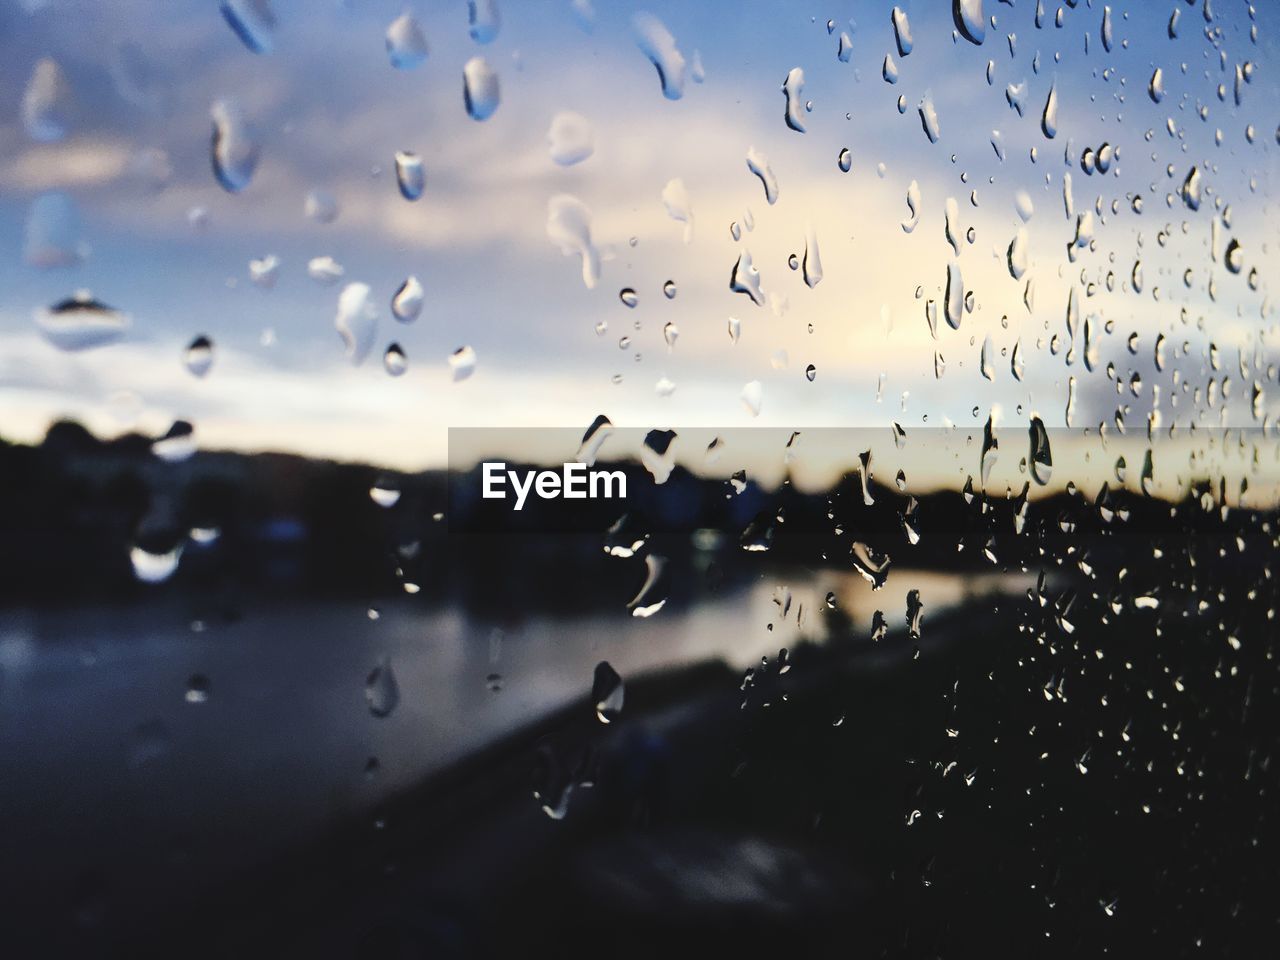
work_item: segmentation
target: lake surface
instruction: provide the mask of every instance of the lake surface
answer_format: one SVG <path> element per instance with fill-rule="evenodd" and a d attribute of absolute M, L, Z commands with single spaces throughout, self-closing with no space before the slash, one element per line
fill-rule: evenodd
<path fill-rule="evenodd" d="M 589 694 L 595 664 L 607 659 L 625 680 L 658 668 L 718 659 L 741 669 L 805 637 L 821 640 L 828 592 L 866 638 L 874 609 L 882 609 L 893 630 L 903 625 L 907 590 L 922 591 L 925 644 L 946 639 L 929 633 L 929 616 L 974 596 L 1027 588 L 1023 577 L 976 578 L 897 570 L 881 592 L 846 573 L 804 571 L 789 579 L 772 573 L 741 590 L 641 619 L 620 613 L 570 618 L 535 616 L 501 628 L 468 620 L 455 609 L 427 610 L 408 597 L 382 606 L 375 621 L 363 604 L 339 603 L 249 608 L 241 620 L 194 628 L 180 603 L 78 610 L 4 611 L 0 616 L 0 873 L 15 912 L 73 900 L 85 884 L 107 888 L 112 903 L 154 903 L 225 880 L 315 835 L 333 821 L 370 812 L 376 803 L 506 733 Z M 400 701 L 386 717 L 375 717 L 366 698 L 366 677 L 385 657 L 394 673 Z M 187 685 L 195 674 L 207 678 L 207 700 L 190 703 Z M 907 639 L 888 639 L 878 656 L 910 656 Z M 783 589 L 790 591 L 790 611 L 783 619 Z"/>

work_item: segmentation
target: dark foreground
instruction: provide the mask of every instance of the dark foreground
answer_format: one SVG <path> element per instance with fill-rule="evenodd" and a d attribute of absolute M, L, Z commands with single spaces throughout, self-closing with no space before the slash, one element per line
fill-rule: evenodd
<path fill-rule="evenodd" d="M 5 938 L 24 947 L 12 956 L 357 957 L 652 956 L 657 952 L 840 957 L 1057 956 L 1252 956 L 1278 932 L 1274 748 L 1280 716 L 1269 605 L 1242 602 L 1232 610 L 1235 648 L 1215 632 L 1221 612 L 1196 615 L 1195 597 L 1165 595 L 1159 607 L 1105 612 L 1109 601 L 1071 592 L 977 605 L 927 624 L 919 646 L 899 631 L 875 644 L 863 638 L 794 650 L 783 673 L 774 659 L 749 682 L 715 664 L 631 682 L 622 716 L 605 727 L 586 700 L 471 757 L 329 836 L 219 890 L 148 912 L 113 903 L 110 883 L 86 885 L 55 924 L 39 928 L 10 916 Z"/>

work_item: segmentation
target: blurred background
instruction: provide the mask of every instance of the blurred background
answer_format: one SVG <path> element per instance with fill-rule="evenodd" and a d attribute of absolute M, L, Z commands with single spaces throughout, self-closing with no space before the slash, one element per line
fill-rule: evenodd
<path fill-rule="evenodd" d="M 1247 956 L 1276 928 L 1274 816 L 1277 409 L 1275 178 L 1280 175 L 1274 6 L 1234 0 L 782 4 L 478 0 L 0 0 L 0 782 L 0 928 L 17 956 L 485 956 L 512 949 L 637 956 L 665 948 L 916 957 L 1012 952 Z M 627 473 L 627 502 L 533 502 L 520 514 L 476 497 L 484 459 L 526 467 L 582 460 Z"/>

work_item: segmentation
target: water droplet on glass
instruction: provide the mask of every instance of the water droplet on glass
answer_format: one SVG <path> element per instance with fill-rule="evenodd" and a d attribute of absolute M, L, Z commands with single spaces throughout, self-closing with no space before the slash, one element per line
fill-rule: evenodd
<path fill-rule="evenodd" d="M 1025 228 L 1019 228 L 1007 251 L 1007 261 L 1010 274 L 1016 280 L 1020 280 L 1024 275 L 1028 267 L 1027 258 L 1028 235 Z"/>
<path fill-rule="evenodd" d="M 912 180 L 907 191 L 906 200 L 910 215 L 906 220 L 902 221 L 901 226 L 905 233 L 912 233 L 919 223 L 921 204 L 920 189 L 917 180 Z"/>
<path fill-rule="evenodd" d="M 32 202 L 25 225 L 23 249 L 23 260 L 27 265 L 40 269 L 73 267 L 81 263 L 88 255 L 88 247 L 81 240 L 81 223 L 75 204 L 68 195 L 60 192 L 49 192 L 37 196 Z"/>
<path fill-rule="evenodd" d="M 1040 485 L 1045 485 L 1049 482 L 1052 471 L 1052 458 L 1048 434 L 1042 419 L 1032 415 L 1029 426 L 1029 448 L 1028 463 L 1033 479 Z"/>
<path fill-rule="evenodd" d="M 344 343 L 346 357 L 354 365 L 361 364 L 372 347 L 376 335 L 377 313 L 372 300 L 370 287 L 365 283 L 349 283 L 339 295 L 334 324 Z"/>
<path fill-rule="evenodd" d="M 330 286 L 338 282 L 343 276 L 345 272 L 344 268 L 330 256 L 321 256 L 310 260 L 307 267 L 309 276 L 314 280 L 324 286 Z"/>
<path fill-rule="evenodd" d="M 1058 98 L 1056 90 L 1056 84 L 1053 84 L 1048 93 L 1041 120 L 1041 128 L 1046 138 L 1052 139 L 1056 136 L 1058 129 Z"/>
<path fill-rule="evenodd" d="M 384 369 L 390 376 L 397 377 L 408 371 L 408 360 L 400 345 L 393 342 L 387 347 L 383 357 Z"/>
<path fill-rule="evenodd" d="M 802 266 L 804 283 L 809 287 L 814 289 L 823 278 L 823 272 L 816 233 L 811 223 L 807 231 L 804 255 Z"/>
<path fill-rule="evenodd" d="M 781 89 L 785 97 L 785 105 L 784 118 L 788 127 L 797 132 L 804 133 L 806 129 L 804 123 L 804 106 L 802 98 L 804 83 L 804 73 L 802 68 L 796 67 L 788 72 Z"/>
<path fill-rule="evenodd" d="M 165 434 L 151 444 L 151 452 L 160 459 L 172 463 L 187 460 L 196 452 L 197 447 L 193 424 L 184 420 L 175 420 Z"/>
<path fill-rule="evenodd" d="M 69 131 L 72 100 L 71 87 L 58 63 L 50 57 L 44 57 L 37 61 L 23 93 L 21 104 L 22 121 L 29 138 L 39 142 L 55 142 L 63 139 Z"/>
<path fill-rule="evenodd" d="M 469 29 L 470 35 L 474 41 L 480 44 L 486 44 L 492 42 L 497 36 L 500 26 L 500 18 L 496 0 L 468 0 L 469 14 Z"/>
<path fill-rule="evenodd" d="M 1181 195 L 1185 205 L 1192 211 L 1198 210 L 1202 200 L 1201 177 L 1199 165 L 1192 167 L 1181 187 Z"/>
<path fill-rule="evenodd" d="M 468 115 L 473 119 L 479 121 L 487 120 L 498 109 L 500 96 L 498 76 L 482 57 L 472 57 L 464 66 L 464 102 Z"/>
<path fill-rule="evenodd" d="M 425 36 L 417 20 L 410 13 L 405 12 L 388 26 L 385 37 L 386 50 L 391 64 L 395 69 L 406 70 L 415 68 L 425 61 L 428 55 L 428 48 Z"/>
<path fill-rule="evenodd" d="M 761 411 L 763 400 L 763 386 L 760 381 L 756 380 L 746 384 L 741 391 L 741 401 L 752 417 L 757 417 Z"/>
<path fill-rule="evenodd" d="M 936 143 L 940 136 L 940 132 L 938 116 L 932 100 L 931 94 L 926 93 L 918 105 L 918 110 L 923 130 L 931 143 Z"/>
<path fill-rule="evenodd" d="M 121 339 L 129 328 L 131 321 L 127 315 L 97 300 L 87 291 L 79 291 L 72 296 L 36 313 L 34 319 L 42 335 L 54 346 L 65 351 L 76 351 L 107 345 Z"/>
<path fill-rule="evenodd" d="M 906 599 L 906 623 L 908 627 L 909 635 L 912 639 L 919 639 L 921 635 L 921 624 L 923 608 L 919 589 L 913 589 L 908 592 Z"/>
<path fill-rule="evenodd" d="M 459 382 L 465 380 L 473 374 L 477 363 L 477 357 L 473 348 L 468 345 L 457 348 L 448 358 L 448 364 L 451 370 L 453 382 Z"/>
<path fill-rule="evenodd" d="M 580 114 L 572 111 L 560 111 L 553 116 L 547 136 L 550 158 L 557 164 L 563 166 L 571 166 L 589 158 L 594 151 L 594 132 L 589 120 Z"/>
<path fill-rule="evenodd" d="M 276 255 L 268 255 L 261 258 L 249 260 L 248 267 L 249 276 L 252 283 L 261 289 L 268 290 L 273 289 L 278 278 L 281 261 Z"/>
<path fill-rule="evenodd" d="M 423 195 L 425 188 L 425 171 L 421 157 L 416 153 L 409 151 L 397 151 L 394 156 L 394 161 L 399 191 L 406 200 L 416 201 Z"/>
<path fill-rule="evenodd" d="M 686 71 L 686 61 L 676 44 L 675 39 L 665 25 L 656 17 L 646 12 L 641 12 L 634 15 L 631 22 L 637 44 L 657 70 L 663 94 L 668 100 L 678 100 L 683 96 Z"/>
<path fill-rule="evenodd" d="M 391 311 L 396 320 L 403 323 L 410 323 L 417 319 L 423 308 L 425 293 L 423 286 L 416 277 L 411 275 L 403 281 L 391 300 Z"/>
<path fill-rule="evenodd" d="M 216 179 L 225 190 L 233 193 L 241 191 L 249 185 L 258 163 L 260 148 L 255 132 L 244 117 L 238 104 L 231 100 L 217 100 L 211 107 L 213 130 L 211 148 L 211 162 Z"/>
<path fill-rule="evenodd" d="M 1148 84 L 1148 92 L 1151 100 L 1155 103 L 1160 103 L 1163 99 L 1165 94 L 1163 80 L 1163 73 L 1162 68 L 1156 67 Z"/>
<path fill-rule="evenodd" d="M 944 309 L 945 318 L 952 329 L 959 329 L 964 311 L 964 299 L 965 295 L 962 276 L 958 261 L 951 261 L 948 266 L 945 292 Z"/>
<path fill-rule="evenodd" d="M 805 369 L 805 373 L 806 379 L 810 382 L 814 382 L 816 378 L 816 366 L 810 363 Z"/>
<path fill-rule="evenodd" d="M 851 153 L 848 148 L 842 148 L 838 156 L 838 168 L 843 172 L 847 173 L 851 170 L 852 162 L 852 158 Z"/>
<path fill-rule="evenodd" d="M 731 291 L 748 295 L 757 306 L 764 305 L 765 299 L 761 289 L 761 281 L 759 273 L 752 263 L 750 252 L 744 249 L 735 263 L 731 273 L 729 286 Z"/>
<path fill-rule="evenodd" d="M 211 691 L 211 685 L 209 680 L 204 674 L 194 674 L 188 679 L 184 696 L 186 702 L 192 704 L 202 704 L 207 702 Z"/>
<path fill-rule="evenodd" d="M 913 41 L 907 13 L 900 6 L 894 6 L 891 12 L 891 17 L 897 48 L 900 56 L 904 57 L 910 54 L 913 48 Z"/>
<path fill-rule="evenodd" d="M 614 428 L 609 418 L 603 415 L 598 415 L 586 431 L 583 436 L 575 458 L 579 462 L 589 467 L 594 464 L 600 449 L 603 444 L 613 432 Z"/>
<path fill-rule="evenodd" d="M 592 690 L 592 700 L 598 720 L 602 723 L 608 724 L 617 719 L 623 707 L 624 701 L 624 687 L 622 679 L 607 661 L 601 661 L 595 668 Z"/>
<path fill-rule="evenodd" d="M 159 552 L 151 552 L 139 546 L 133 546 L 130 551 L 130 560 L 135 576 L 140 582 L 154 584 L 163 582 L 170 578 L 178 567 L 182 552 L 182 545 L 180 544 L 167 551 Z"/>
<path fill-rule="evenodd" d="M 1234 274 L 1239 274 L 1243 267 L 1243 250 L 1238 240 L 1233 237 L 1227 245 L 1224 256 L 1224 261 L 1229 271 Z"/>
<path fill-rule="evenodd" d="M 764 188 L 766 199 L 769 204 L 774 204 L 778 196 L 778 184 L 767 157 L 758 151 L 754 147 L 750 147 L 747 152 L 746 161 L 749 170 L 759 178 Z"/>
<path fill-rule="evenodd" d="M 667 601 L 666 558 L 651 553 L 645 556 L 646 577 L 640 589 L 627 606 L 634 618 L 648 618 L 660 611 Z"/>
<path fill-rule="evenodd" d="M 206 336 L 201 335 L 194 338 L 185 349 L 183 356 L 183 362 L 188 372 L 194 376 L 202 378 L 207 374 L 212 366 L 214 358 L 214 348 L 213 341 Z"/>
<path fill-rule="evenodd" d="M 686 188 L 682 179 L 674 178 L 667 183 L 663 190 L 661 198 L 668 214 L 671 218 L 684 224 L 683 239 L 685 243 L 691 243 L 693 235 L 694 216 Z"/>
<path fill-rule="evenodd" d="M 983 14 L 982 0 L 953 0 L 953 20 L 959 33 L 967 40 L 976 45 L 981 45 L 985 39 L 985 22 Z"/>
<path fill-rule="evenodd" d="M 552 196 L 548 202 L 548 212 L 546 231 L 549 240 L 561 249 L 563 254 L 580 256 L 582 264 L 582 277 L 586 288 L 594 288 L 600 276 L 600 253 L 592 243 L 591 228 L 592 215 L 589 208 L 578 198 L 565 194 Z"/>
<path fill-rule="evenodd" d="M 384 656 L 367 676 L 365 687 L 365 697 L 370 711 L 375 717 L 384 718 L 390 715 L 396 708 L 400 699 L 399 687 L 389 658 Z"/>
<path fill-rule="evenodd" d="M 247 49 L 257 54 L 268 54 L 272 52 L 274 41 L 275 18 L 270 6 L 270 0 L 220 0 L 220 10 L 225 20 Z"/>

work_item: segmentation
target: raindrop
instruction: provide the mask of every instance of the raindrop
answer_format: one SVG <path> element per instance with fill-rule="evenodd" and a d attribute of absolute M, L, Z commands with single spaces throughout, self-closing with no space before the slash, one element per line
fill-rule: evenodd
<path fill-rule="evenodd" d="M 1202 196 L 1200 166 L 1193 166 L 1187 176 L 1181 188 L 1181 195 L 1185 205 L 1192 211 L 1197 211 L 1201 204 Z"/>
<path fill-rule="evenodd" d="M 804 71 L 797 66 L 789 71 L 781 88 L 786 100 L 784 115 L 785 122 L 789 128 L 797 132 L 804 133 L 806 128 L 803 120 L 804 108 L 802 96 L 804 84 Z"/>
<path fill-rule="evenodd" d="M 669 300 L 674 299 L 677 294 L 677 286 L 673 280 L 668 280 L 663 285 L 663 292 L 665 297 Z"/>
<path fill-rule="evenodd" d="M 816 366 L 810 363 L 805 369 L 805 376 L 809 382 L 813 382 L 816 378 Z"/>
<path fill-rule="evenodd" d="M 591 234 L 592 212 L 582 201 L 572 195 L 560 194 L 549 199 L 546 229 L 548 239 L 566 255 L 577 255 L 581 257 L 583 283 L 589 289 L 594 287 L 600 276 L 600 253 L 593 244 Z"/>
<path fill-rule="evenodd" d="M 761 411 L 763 400 L 763 386 L 760 381 L 756 380 L 746 384 L 741 391 L 741 402 L 752 417 L 757 417 Z"/>
<path fill-rule="evenodd" d="M 343 276 L 345 272 L 344 268 L 330 256 L 322 256 L 311 259 L 308 263 L 308 275 L 314 280 L 324 286 L 330 286 L 338 282 Z"/>
<path fill-rule="evenodd" d="M 891 84 L 897 84 L 899 77 L 899 71 L 896 63 L 891 54 L 886 54 L 882 67 L 882 76 L 885 82 Z"/>
<path fill-rule="evenodd" d="M 387 718 L 396 708 L 400 699 L 399 687 L 389 658 L 384 656 L 367 676 L 365 687 L 365 698 L 372 715 L 379 718 Z"/>
<path fill-rule="evenodd" d="M 1053 84 L 1047 96 L 1045 106 L 1042 114 L 1041 125 L 1042 131 L 1047 138 L 1052 139 L 1056 136 L 1058 129 L 1058 99 L 1056 91 L 1056 84 Z"/>
<path fill-rule="evenodd" d="M 1043 421 L 1037 416 L 1032 416 L 1029 425 L 1029 448 L 1028 462 L 1033 479 L 1040 485 L 1046 485 L 1051 477 L 1052 467 L 1052 459 L 1048 434 Z"/>
<path fill-rule="evenodd" d="M 127 315 L 97 300 L 88 291 L 79 291 L 72 296 L 36 313 L 35 321 L 42 335 L 54 346 L 65 351 L 77 351 L 106 345 L 120 340 L 131 325 Z"/>
<path fill-rule="evenodd" d="M 362 363 L 372 346 L 376 331 L 377 313 L 372 301 L 370 287 L 363 283 L 349 283 L 339 295 L 335 321 L 335 327 L 344 342 L 346 358 L 354 365 Z"/>
<path fill-rule="evenodd" d="M 938 116 L 930 94 L 926 93 L 919 103 L 918 110 L 923 130 L 931 143 L 936 143 L 940 135 Z"/>
<path fill-rule="evenodd" d="M 397 151 L 394 156 L 394 161 L 398 187 L 401 194 L 406 200 L 416 201 L 423 195 L 425 188 L 425 172 L 422 160 L 418 154 L 408 151 Z"/>
<path fill-rule="evenodd" d="M 194 338 L 185 349 L 183 356 L 183 362 L 188 372 L 201 379 L 209 372 L 214 360 L 214 348 L 213 341 L 206 336 L 201 335 Z"/>
<path fill-rule="evenodd" d="M 656 486 L 666 482 L 675 466 L 675 457 L 674 442 L 678 435 L 672 430 L 651 430 L 645 435 L 641 448 L 641 463 L 651 475 Z"/>
<path fill-rule="evenodd" d="M 384 353 L 383 360 L 384 368 L 388 374 L 394 377 L 400 376 L 407 371 L 408 365 L 407 357 L 398 343 L 393 342 L 389 345 Z"/>
<path fill-rule="evenodd" d="M 678 100 L 683 96 L 687 61 L 677 47 L 675 39 L 663 23 L 656 17 L 646 12 L 634 14 L 631 22 L 638 46 L 655 67 L 659 76 L 663 94 L 668 100 Z"/>
<path fill-rule="evenodd" d="M 184 696 L 186 702 L 192 704 L 202 704 L 207 702 L 211 691 L 211 685 L 209 680 L 204 674 L 194 674 L 188 679 Z"/>
<path fill-rule="evenodd" d="M 580 443 L 575 459 L 579 462 L 589 467 L 593 465 L 601 447 L 615 429 L 610 419 L 602 414 L 597 416 L 585 432 Z"/>
<path fill-rule="evenodd" d="M 474 372 L 477 360 L 476 353 L 470 345 L 458 347 L 449 357 L 448 362 L 454 383 L 468 379 Z"/>
<path fill-rule="evenodd" d="M 1234 274 L 1239 274 L 1243 267 L 1243 251 L 1241 245 L 1237 239 L 1232 238 L 1227 245 L 1224 256 L 1224 261 L 1229 271 Z"/>
<path fill-rule="evenodd" d="M 778 195 L 778 184 L 767 157 L 757 151 L 753 146 L 748 149 L 746 160 L 749 170 L 759 178 L 764 188 L 766 199 L 769 204 L 775 203 Z"/>
<path fill-rule="evenodd" d="M 760 276 L 758 271 L 753 265 L 750 252 L 744 249 L 735 263 L 731 273 L 730 284 L 731 291 L 746 294 L 758 307 L 766 302 L 760 286 Z"/>
<path fill-rule="evenodd" d="M 906 200 L 910 215 L 908 219 L 902 221 L 901 226 L 904 232 L 909 234 L 913 232 L 919 222 L 920 217 L 921 201 L 920 189 L 917 180 L 912 180 L 907 191 Z"/>
<path fill-rule="evenodd" d="M 811 224 L 807 231 L 802 270 L 804 282 L 810 288 L 815 288 L 823 278 L 823 272 L 816 234 Z"/>
<path fill-rule="evenodd" d="M 630 287 L 624 287 L 619 294 L 619 298 L 622 303 L 629 308 L 633 308 L 637 306 L 638 302 L 638 296 L 635 290 Z"/>
<path fill-rule="evenodd" d="M 496 0 L 468 0 L 469 14 L 469 29 L 470 35 L 474 41 L 480 44 L 487 44 L 493 41 L 499 32 L 500 20 Z"/>
<path fill-rule="evenodd" d="M 211 162 L 216 179 L 225 190 L 234 193 L 245 189 L 250 183 L 258 162 L 260 148 L 254 132 L 243 116 L 238 104 L 231 100 L 218 100 L 211 106 L 213 129 L 211 151 Z"/>
<path fill-rule="evenodd" d="M 651 553 L 645 556 L 646 578 L 640 589 L 626 606 L 634 618 L 648 618 L 660 611 L 667 601 L 666 557 Z"/>
<path fill-rule="evenodd" d="M 592 700 L 598 720 L 602 723 L 608 724 L 617 719 L 623 707 L 624 701 L 624 685 L 622 679 L 607 661 L 601 661 L 595 668 L 592 690 Z"/>
<path fill-rule="evenodd" d="M 851 153 L 848 148 L 842 148 L 838 156 L 838 168 L 843 172 L 848 173 L 852 165 L 852 158 Z"/>
<path fill-rule="evenodd" d="M 910 638 L 919 639 L 921 635 L 921 625 L 923 606 L 918 589 L 913 589 L 908 592 L 906 599 L 906 623 L 908 627 Z"/>
<path fill-rule="evenodd" d="M 1163 82 L 1163 72 L 1161 68 L 1157 67 L 1153 73 L 1148 86 L 1148 92 L 1151 99 L 1154 103 L 1160 103 L 1163 99 L 1165 94 Z"/>
<path fill-rule="evenodd" d="M 944 306 L 944 315 L 952 329 L 959 329 L 964 311 L 964 290 L 960 267 L 958 261 L 952 261 L 948 265 Z"/>
<path fill-rule="evenodd" d="M 130 551 L 130 560 L 136 579 L 143 583 L 156 584 L 168 580 L 178 567 L 182 552 L 182 545 L 180 544 L 169 551 L 161 552 L 151 552 L 139 546 L 133 546 Z"/>
<path fill-rule="evenodd" d="M 268 290 L 273 289 L 278 278 L 281 261 L 276 255 L 268 255 L 262 258 L 249 260 L 248 267 L 249 276 L 252 283 L 261 289 Z"/>
<path fill-rule="evenodd" d="M 38 195 L 32 203 L 25 225 L 23 249 L 23 260 L 27 265 L 40 269 L 76 266 L 86 258 L 89 249 L 80 240 L 80 222 L 74 202 L 68 195 L 60 192 L 51 192 Z"/>
<path fill-rule="evenodd" d="M 273 34 L 276 23 L 270 4 L 270 0 L 220 0 L 220 9 L 223 17 L 247 49 L 258 54 L 267 54 L 272 52 L 274 41 Z"/>
<path fill-rule="evenodd" d="M 964 38 L 975 45 L 981 45 L 985 38 L 985 23 L 982 6 L 982 0 L 953 0 L 953 19 L 957 29 Z"/>
<path fill-rule="evenodd" d="M 403 323 L 410 323 L 417 319 L 423 309 L 425 290 L 416 276 L 411 275 L 403 281 L 392 298 L 391 303 L 391 311 L 396 320 Z"/>
<path fill-rule="evenodd" d="M 304 203 L 304 213 L 310 219 L 318 223 L 325 224 L 331 223 L 338 217 L 339 209 L 336 199 L 328 191 L 320 189 L 314 189 L 307 194 Z"/>
<path fill-rule="evenodd" d="M 560 111 L 553 116 L 547 136 L 550 158 L 558 165 L 569 166 L 582 162 L 591 156 L 594 151 L 594 131 L 589 121 L 579 113 L 568 111 Z"/>
<path fill-rule="evenodd" d="M 496 110 L 499 104 L 499 83 L 497 75 L 482 57 L 472 57 L 464 66 L 464 102 L 468 116 L 477 121 L 487 120 Z"/>
<path fill-rule="evenodd" d="M 683 239 L 685 243 L 691 243 L 693 235 L 694 217 L 687 191 L 683 182 L 680 178 L 674 178 L 667 183 L 662 193 L 662 200 L 669 216 L 673 219 L 684 224 Z"/>
<path fill-rule="evenodd" d="M 416 68 L 426 60 L 428 53 L 426 38 L 417 20 L 410 13 L 405 12 L 388 26 L 385 37 L 386 50 L 391 64 L 395 69 L 406 70 Z"/>
<path fill-rule="evenodd" d="M 23 125 L 29 137 L 37 142 L 52 142 L 61 140 L 67 135 L 70 124 L 72 90 L 59 64 L 51 58 L 45 56 L 36 63 L 23 94 L 21 108 Z"/>
<path fill-rule="evenodd" d="M 165 462 L 173 463 L 187 460 L 196 453 L 197 446 L 193 427 L 190 422 L 183 420 L 175 420 L 165 434 L 150 445 L 152 453 Z"/>
<path fill-rule="evenodd" d="M 1027 254 L 1028 236 L 1025 228 L 1020 228 L 1009 246 L 1007 253 L 1007 261 L 1010 274 L 1016 280 L 1020 280 L 1024 275 L 1027 269 Z"/>
<path fill-rule="evenodd" d="M 894 6 L 891 12 L 891 19 L 894 31 L 897 48 L 900 56 L 904 57 L 910 54 L 913 48 L 913 41 L 907 13 L 900 6 Z"/>

